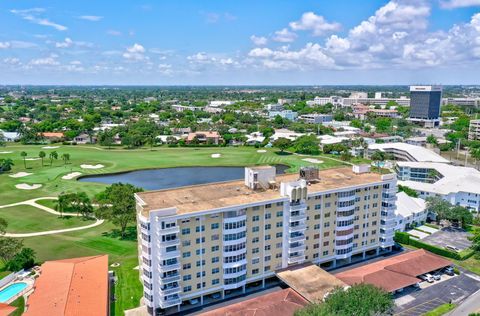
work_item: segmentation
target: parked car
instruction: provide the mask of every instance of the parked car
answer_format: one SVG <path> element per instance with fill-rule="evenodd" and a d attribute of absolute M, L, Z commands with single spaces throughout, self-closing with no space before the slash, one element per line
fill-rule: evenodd
<path fill-rule="evenodd" d="M 459 252 L 460 250 L 460 249 L 454 246 L 449 245 L 448 244 L 445 248 L 452 251 Z"/>
<path fill-rule="evenodd" d="M 193 299 L 189 300 L 189 302 L 191 305 L 195 305 L 199 303 L 199 300 L 197 299 Z"/>
<path fill-rule="evenodd" d="M 439 273 L 435 273 L 433 276 L 434 280 L 437 281 L 441 280 L 441 274 Z"/>
<path fill-rule="evenodd" d="M 449 266 L 444 269 L 444 273 L 450 276 L 453 276 L 454 275 L 454 271 L 453 267 Z"/>
<path fill-rule="evenodd" d="M 419 277 L 423 280 L 428 282 L 429 283 L 433 283 L 434 281 L 434 279 L 432 275 L 427 273 L 427 274 L 422 275 Z"/>

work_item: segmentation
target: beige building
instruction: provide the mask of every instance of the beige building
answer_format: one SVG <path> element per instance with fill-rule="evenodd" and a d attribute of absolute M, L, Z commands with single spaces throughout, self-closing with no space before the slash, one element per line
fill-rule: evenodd
<path fill-rule="evenodd" d="M 470 120 L 469 130 L 468 137 L 469 140 L 480 140 L 480 120 Z"/>
<path fill-rule="evenodd" d="M 150 310 L 163 309 L 177 311 L 190 304 L 203 304 L 245 292 L 252 286 L 263 287 L 274 277 L 276 270 L 311 261 L 327 269 L 351 262 L 353 256 L 357 261 L 370 254 L 375 255 L 382 251 L 389 251 L 392 245 L 395 225 L 396 177 L 392 174 L 383 175 L 368 172 L 370 168 L 343 168 L 320 171 L 312 168 L 301 170 L 300 174 L 275 175 L 275 167 L 245 167 L 245 180 L 201 185 L 165 190 L 136 193 L 138 217 L 140 274 L 144 289 L 144 299 Z"/>

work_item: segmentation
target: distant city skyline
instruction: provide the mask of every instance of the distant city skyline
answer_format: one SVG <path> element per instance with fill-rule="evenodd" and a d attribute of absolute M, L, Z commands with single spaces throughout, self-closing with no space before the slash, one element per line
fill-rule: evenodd
<path fill-rule="evenodd" d="M 184 0 L 180 1 L 68 1 L 48 0 L 40 2 L 7 0 L 0 2 L 0 84 L 125 85 L 373 85 L 445 84 L 479 84 L 478 73 L 480 66 L 480 0 L 455 0 L 329 1 L 323 0 L 289 1 L 285 0 L 243 1 Z"/>

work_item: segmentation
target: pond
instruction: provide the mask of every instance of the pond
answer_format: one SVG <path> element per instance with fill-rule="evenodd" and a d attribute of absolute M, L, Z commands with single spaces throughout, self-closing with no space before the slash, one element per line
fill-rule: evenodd
<path fill-rule="evenodd" d="M 94 182 L 107 184 L 111 184 L 120 182 L 124 183 L 128 183 L 146 190 L 155 190 L 172 188 L 200 184 L 233 180 L 244 179 L 244 167 L 176 167 L 174 168 L 167 168 L 131 171 L 123 173 L 86 176 L 79 177 L 78 181 L 85 182 Z M 290 167 L 286 165 L 275 165 L 277 174 L 283 174 Z"/>

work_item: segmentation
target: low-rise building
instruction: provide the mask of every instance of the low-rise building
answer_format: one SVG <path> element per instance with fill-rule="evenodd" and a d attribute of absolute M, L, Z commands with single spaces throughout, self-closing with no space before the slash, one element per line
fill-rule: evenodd
<path fill-rule="evenodd" d="M 375 151 L 382 151 L 387 153 L 393 155 L 394 159 L 399 161 L 422 162 L 434 162 L 448 164 L 451 162 L 444 158 L 433 151 L 421 146 L 417 146 L 405 143 L 376 143 L 368 145 L 368 154 L 369 158 Z"/>
<path fill-rule="evenodd" d="M 209 144 L 214 144 L 218 145 L 222 140 L 222 138 L 218 132 L 216 131 L 196 131 L 198 132 L 189 133 L 186 139 L 186 143 L 191 143 L 197 141 L 198 143 Z"/>
<path fill-rule="evenodd" d="M 253 284 L 264 285 L 267 280 L 275 276 L 275 271 L 307 262 L 332 267 L 350 263 L 352 257 L 363 259 L 366 252 L 380 253 L 390 251 L 394 243 L 393 239 L 395 224 L 396 178 L 394 174 L 381 175 L 376 173 L 364 172 L 358 168 L 340 168 L 319 171 L 313 168 L 301 170 L 299 174 L 289 174 L 276 176 L 274 167 L 263 166 L 246 168 L 244 181 L 234 181 L 147 192 L 136 193 L 140 276 L 144 289 L 144 301 L 151 311 L 178 312 L 192 299 L 204 305 L 204 299 L 214 295 L 223 298 L 227 295 L 242 295 L 247 287 Z"/>
<path fill-rule="evenodd" d="M 395 195 L 397 196 L 396 222 L 396 226 L 395 231 L 402 231 L 408 230 L 414 227 L 423 225 L 426 221 L 428 213 L 426 207 L 426 203 L 424 199 L 412 197 L 408 196 L 405 192 L 399 192 Z"/>
<path fill-rule="evenodd" d="M 261 132 L 255 132 L 245 136 L 247 137 L 246 144 L 251 145 L 253 145 L 263 143 L 263 142 L 265 139 L 265 138 Z"/>
<path fill-rule="evenodd" d="M 270 142 L 274 142 L 276 140 L 280 138 L 285 138 L 293 141 L 299 137 L 302 136 L 307 135 L 304 133 L 300 133 L 296 132 L 286 129 L 276 129 L 274 134 L 270 137 Z"/>
<path fill-rule="evenodd" d="M 359 104 L 360 105 L 355 105 L 353 108 L 353 113 L 354 117 L 358 119 L 363 120 L 370 114 L 379 117 L 383 117 L 394 118 L 398 117 L 398 111 L 394 109 L 376 109 L 376 108 Z"/>
<path fill-rule="evenodd" d="M 277 116 L 279 116 L 283 118 L 291 121 L 295 121 L 298 115 L 298 113 L 291 110 L 283 110 L 281 111 L 269 111 L 268 115 L 270 118 L 274 118 Z"/>
<path fill-rule="evenodd" d="M 469 140 L 480 140 L 480 120 L 470 120 L 469 130 L 468 137 Z"/>
<path fill-rule="evenodd" d="M 399 184 L 406 186 L 416 191 L 422 199 L 426 199 L 427 197 L 440 196 L 449 202 L 453 205 L 460 205 L 478 211 L 480 210 L 480 171 L 473 168 L 456 166 L 444 163 L 432 162 L 399 162 L 396 163 L 396 168 Z"/>
<path fill-rule="evenodd" d="M 330 122 L 333 120 L 333 116 L 330 114 L 318 114 L 314 113 L 312 114 L 307 114 L 301 115 L 297 118 L 300 120 L 304 121 L 305 123 L 312 124 L 320 124 L 326 122 Z"/>
<path fill-rule="evenodd" d="M 176 105 L 171 105 L 171 107 L 174 111 L 179 112 L 183 112 L 188 110 L 191 111 L 199 111 L 203 110 L 203 107 L 197 106 L 189 106 L 174 104 Z"/>
<path fill-rule="evenodd" d="M 16 132 L 7 132 L 0 130 L 0 135 L 3 135 L 5 141 L 8 142 L 14 142 L 19 140 L 20 138 L 20 134 Z"/>

